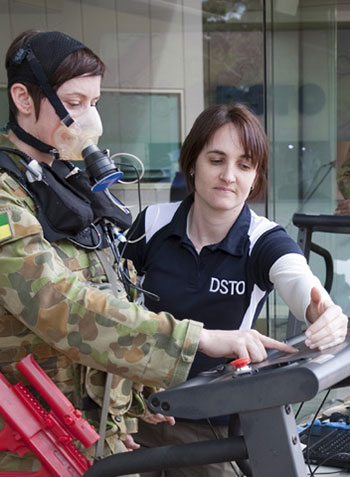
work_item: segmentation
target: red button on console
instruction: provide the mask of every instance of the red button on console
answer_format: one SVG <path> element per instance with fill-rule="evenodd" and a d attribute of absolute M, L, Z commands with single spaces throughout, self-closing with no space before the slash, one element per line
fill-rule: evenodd
<path fill-rule="evenodd" d="M 251 359 L 249 358 L 241 358 L 235 360 L 230 363 L 231 366 L 236 368 L 237 369 L 243 368 L 251 363 Z"/>

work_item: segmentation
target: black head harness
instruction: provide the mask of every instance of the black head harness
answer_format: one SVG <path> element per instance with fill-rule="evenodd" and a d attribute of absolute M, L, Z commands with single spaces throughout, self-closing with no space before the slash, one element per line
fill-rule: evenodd
<path fill-rule="evenodd" d="M 53 31 L 54 32 L 42 32 L 38 33 L 31 38 L 25 47 L 19 49 L 13 57 L 7 72 L 8 76 L 8 89 L 16 82 L 22 83 L 25 82 L 39 85 L 45 95 L 48 99 L 63 123 L 68 126 L 74 122 L 72 118 L 58 97 L 50 82 L 53 75 L 63 60 L 73 52 L 80 49 L 88 49 L 85 45 L 65 34 Z M 13 130 L 17 137 L 27 144 L 44 153 L 56 153 L 55 148 L 41 141 L 27 132 L 19 126 L 13 114 L 10 114 L 9 123 L 9 127 Z"/>

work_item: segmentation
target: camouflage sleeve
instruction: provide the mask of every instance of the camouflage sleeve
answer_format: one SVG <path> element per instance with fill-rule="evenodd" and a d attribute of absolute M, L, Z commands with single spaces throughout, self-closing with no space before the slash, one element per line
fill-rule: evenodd
<path fill-rule="evenodd" d="M 202 324 L 188 320 L 178 321 L 168 313 L 155 314 L 123 299 L 118 299 L 110 292 L 87 285 L 66 267 L 52 246 L 43 237 L 40 224 L 27 207 L 14 200 L 6 205 L 0 194 L 0 287 L 0 304 L 42 339 L 75 361 L 87 366 L 116 374 L 146 384 L 166 387 L 175 385 L 185 380 L 197 349 Z"/>

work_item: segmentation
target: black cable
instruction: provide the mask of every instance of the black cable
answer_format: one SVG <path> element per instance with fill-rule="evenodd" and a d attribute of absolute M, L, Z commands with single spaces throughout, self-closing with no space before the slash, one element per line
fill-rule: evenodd
<path fill-rule="evenodd" d="M 343 473 L 343 472 L 347 470 L 344 469 L 340 469 L 338 470 L 323 472 L 316 472 L 318 473 L 314 475 L 335 475 L 333 474 L 339 475 Z M 348 474 L 349 473 L 345 474 L 348 475 Z"/>
<path fill-rule="evenodd" d="M 335 161 L 320 166 L 315 175 L 313 181 L 314 183 L 321 170 L 323 169 L 327 167 L 329 167 L 328 168 L 317 184 L 314 187 L 310 192 L 310 188 L 306 191 L 304 199 L 304 203 L 308 202 L 324 181 L 331 170 L 334 166 L 335 165 Z"/>
<path fill-rule="evenodd" d="M 319 463 L 315 468 L 309 475 L 311 476 L 309 477 L 314 477 L 316 474 L 317 469 L 318 469 L 329 461 L 329 460 L 334 458 L 338 456 L 344 455 L 349 456 L 350 454 L 346 452 L 339 452 L 329 456 Z M 338 473 L 342 471 L 345 471 L 345 469 L 341 469 L 340 471 L 336 471 L 321 473 L 322 472 L 317 473 L 317 475 L 321 475 L 328 474 Z"/>
<path fill-rule="evenodd" d="M 116 163 L 115 162 L 116 166 L 118 166 L 122 171 L 122 167 L 129 167 L 133 168 L 136 174 L 137 178 L 138 199 L 139 212 L 141 212 L 142 208 L 141 198 L 140 179 L 140 175 L 138 170 L 136 166 L 132 164 Z"/>
<path fill-rule="evenodd" d="M 341 469 L 337 470 L 324 472 L 317 472 L 317 474 L 314 474 L 319 476 L 322 475 L 335 475 L 333 474 L 339 475 L 343 473 L 344 472 L 346 472 L 346 469 Z M 345 474 L 348 475 L 348 473 Z"/>
<path fill-rule="evenodd" d="M 116 163 L 119 168 L 126 167 L 131 167 L 135 171 L 137 178 L 138 200 L 139 212 L 137 221 L 133 224 L 132 229 L 128 237 L 119 251 L 119 247 L 115 245 L 115 241 L 116 237 L 114 237 L 112 229 L 110 227 L 109 231 L 111 247 L 114 255 L 117 266 L 117 271 L 118 277 L 123 284 L 128 296 L 129 301 L 130 299 L 130 291 L 129 293 L 130 286 L 135 289 L 139 292 L 145 294 L 151 299 L 155 301 L 159 301 L 160 300 L 159 296 L 151 292 L 140 287 L 133 282 L 130 278 L 128 272 L 124 268 L 122 262 L 123 257 L 126 247 L 133 236 L 137 227 L 136 227 L 141 218 L 140 213 L 142 209 L 141 195 L 140 182 L 140 176 L 139 172 L 136 167 L 132 164 Z"/>
<path fill-rule="evenodd" d="M 131 286 L 138 291 L 146 295 L 151 299 L 156 301 L 160 300 L 159 296 L 142 288 L 137 285 L 131 280 L 127 271 L 123 267 L 122 259 L 122 255 L 116 243 L 116 237 L 114 236 L 113 227 L 111 224 L 103 224 L 105 235 L 114 256 L 115 262 L 117 265 L 117 274 L 119 279 L 123 284 L 125 290 L 128 296 L 129 301 L 132 301 L 129 290 L 130 286 Z M 123 251 L 126 250 L 124 246 Z"/>
<path fill-rule="evenodd" d="M 311 434 L 314 423 L 326 400 L 330 393 L 331 389 L 328 389 L 322 401 L 313 418 L 309 427 L 308 432 L 306 455 L 306 463 L 308 467 L 310 473 L 310 477 L 314 476 L 310 463 L 310 450 Z"/>
<path fill-rule="evenodd" d="M 160 297 L 157 295 L 135 284 L 130 278 L 127 272 L 124 270 L 123 265 L 120 260 L 117 266 L 118 276 L 124 285 L 125 287 L 125 280 L 127 281 L 127 285 L 129 288 L 129 285 L 141 293 L 145 294 L 146 295 L 151 299 L 155 301 L 159 301 Z"/>
<path fill-rule="evenodd" d="M 301 402 L 301 403 L 298 408 L 295 414 L 295 419 L 297 419 L 298 415 L 299 415 L 302 408 L 304 404 L 304 402 Z"/>
<path fill-rule="evenodd" d="M 215 428 L 211 422 L 210 418 L 207 418 L 206 420 L 216 440 L 220 438 L 217 433 Z M 229 461 L 229 463 L 231 466 L 234 473 L 237 477 L 239 477 L 234 466 L 234 465 L 233 461 Z"/>

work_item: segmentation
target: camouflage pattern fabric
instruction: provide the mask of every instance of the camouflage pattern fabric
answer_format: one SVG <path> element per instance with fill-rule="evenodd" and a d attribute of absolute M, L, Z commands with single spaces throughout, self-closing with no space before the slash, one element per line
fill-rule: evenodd
<path fill-rule="evenodd" d="M 348 152 L 345 159 L 343 163 L 337 170 L 337 183 L 338 187 L 344 198 L 345 199 L 350 199 L 350 152 Z"/>
<path fill-rule="evenodd" d="M 134 430 L 135 424 L 126 414 L 132 405 L 132 396 L 140 396 L 132 382 L 141 383 L 151 386 L 167 387 L 185 381 L 196 351 L 202 324 L 188 320 L 177 321 L 168 313 L 155 314 L 147 311 L 128 301 L 124 295 L 115 297 L 110 289 L 101 289 L 100 285 L 107 282 L 103 269 L 95 252 L 82 249 L 63 239 L 52 245 L 44 239 L 41 226 L 37 219 L 33 201 L 11 176 L 0 170 L 0 248 L 0 370 L 13 385 L 24 378 L 16 371 L 15 364 L 29 353 L 33 353 L 35 359 L 76 408 L 85 409 L 87 401 L 100 404 L 103 398 L 105 372 L 116 374 L 112 386 L 107 438 L 110 453 L 122 450 L 122 444 L 114 436 L 123 437 Z M 18 469 L 16 459 L 6 453 L 0 453 L 0 469 Z M 87 406 L 85 416 L 99 422 L 99 406 Z M 29 465 L 19 470 L 31 470 L 33 459 L 28 458 Z"/>

